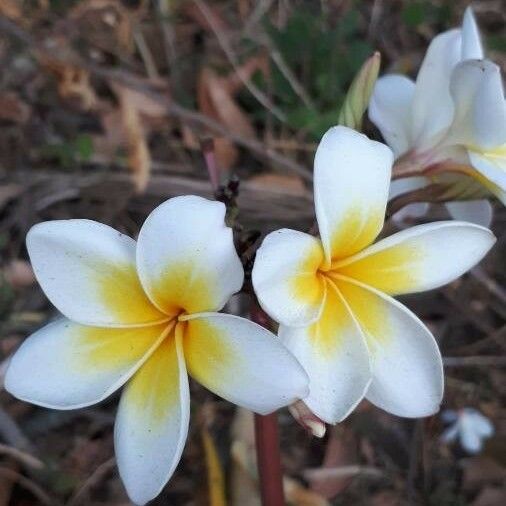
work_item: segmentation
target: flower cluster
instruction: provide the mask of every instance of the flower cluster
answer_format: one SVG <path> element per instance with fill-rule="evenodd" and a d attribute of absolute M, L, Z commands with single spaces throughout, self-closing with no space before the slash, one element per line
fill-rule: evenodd
<path fill-rule="evenodd" d="M 437 343 L 429 329 L 394 296 L 430 290 L 450 282 L 478 263 L 496 241 L 490 229 L 463 221 L 445 221 L 420 225 L 380 239 L 391 186 L 393 160 L 429 170 L 442 164 L 479 179 L 504 200 L 506 183 L 506 109 L 498 67 L 485 60 L 473 15 L 468 9 L 462 29 L 443 33 L 432 42 L 415 84 L 403 76 L 386 76 L 377 82 L 369 112 L 390 147 L 345 126 L 332 127 L 321 140 L 314 159 L 314 201 L 319 236 L 295 230 L 282 229 L 268 234 L 257 251 L 252 274 L 253 289 L 263 310 L 279 325 L 278 337 L 250 320 L 220 312 L 232 295 L 243 288 L 244 268 L 234 246 L 232 230 L 225 225 L 225 205 L 195 196 L 176 197 L 160 205 L 147 218 L 136 241 L 107 226 L 88 220 L 50 221 L 33 226 L 27 237 L 27 249 L 38 281 L 47 296 L 63 316 L 30 336 L 13 356 L 5 377 L 5 388 L 19 399 L 52 409 L 74 409 L 100 402 L 123 386 L 115 426 L 115 449 L 119 471 L 131 500 L 142 505 L 159 494 L 179 463 L 188 432 L 190 407 L 188 375 L 219 396 L 262 415 L 302 400 L 317 418 L 305 417 L 315 432 L 323 434 L 323 422 L 335 423 L 344 419 L 363 398 L 397 416 L 420 417 L 436 413 L 442 400 L 444 383 L 442 361 Z M 491 429 L 467 411 L 445 435 L 447 441 L 459 434 L 464 444 L 476 449 Z"/>
<path fill-rule="evenodd" d="M 402 75 L 388 75 L 379 79 L 372 96 L 369 111 L 370 118 L 379 129 L 396 156 L 399 176 L 423 173 L 425 177 L 413 177 L 392 185 L 392 189 L 396 194 L 421 187 L 431 180 L 439 180 L 440 173 L 471 176 L 506 204 L 506 104 L 500 70 L 497 65 L 485 59 L 478 29 L 472 11 L 469 7 L 465 13 L 462 28 L 450 30 L 435 37 L 429 47 L 415 82 Z M 468 187 L 460 190 L 460 197 L 470 202 L 450 202 L 447 208 L 455 219 L 469 219 L 488 226 L 491 219 L 491 208 L 487 200 L 476 200 L 476 190 Z"/>

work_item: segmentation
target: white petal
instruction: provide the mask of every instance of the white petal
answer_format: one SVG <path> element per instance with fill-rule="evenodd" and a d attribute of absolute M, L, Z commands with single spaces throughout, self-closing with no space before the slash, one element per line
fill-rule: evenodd
<path fill-rule="evenodd" d="M 364 396 L 371 379 L 371 373 L 368 350 L 361 332 L 338 291 L 333 284 L 328 282 L 326 302 L 320 319 L 310 326 L 303 328 L 294 328 L 281 325 L 279 329 L 279 337 L 305 368 L 310 378 L 310 394 L 304 400 L 305 404 L 320 418 L 328 423 L 336 423 L 347 417 Z"/>
<path fill-rule="evenodd" d="M 184 351 L 188 370 L 191 376 L 216 394 L 240 406 L 261 414 L 270 413 L 307 395 L 308 378 L 302 367 L 273 334 L 262 327 L 243 318 L 219 313 L 204 313 L 200 315 L 193 315 L 186 323 L 184 342 Z"/>
<path fill-rule="evenodd" d="M 471 408 L 466 408 L 464 416 L 469 419 L 475 432 L 482 437 L 486 437 L 487 438 L 492 436 L 494 432 L 494 428 L 492 424 L 489 419 L 476 410 Z"/>
<path fill-rule="evenodd" d="M 234 247 L 232 229 L 224 225 L 225 206 L 221 203 L 194 196 L 183 196 L 170 199 L 154 210 L 147 218 L 139 234 L 137 249 L 137 265 L 142 284 L 153 302 L 159 309 L 169 314 L 184 311 L 188 313 L 221 309 L 231 296 L 241 288 L 244 275 L 242 265 Z"/>
<path fill-rule="evenodd" d="M 436 288 L 454 280 L 479 262 L 495 243 L 495 237 L 488 229 L 469 223 L 453 221 L 443 221 L 411 227 L 382 240 L 353 257 L 335 265 L 335 272 L 390 294 L 414 293 Z"/>
<path fill-rule="evenodd" d="M 506 190 L 506 143 L 501 148 L 484 153 L 469 151 L 469 157 L 472 165 L 486 180 L 481 182 L 490 189 L 505 204 L 504 193 Z"/>
<path fill-rule="evenodd" d="M 389 200 L 391 200 L 397 196 L 424 188 L 427 184 L 427 179 L 424 177 L 408 177 L 393 180 L 390 185 Z M 425 202 L 418 202 L 416 203 L 410 204 L 404 207 L 394 214 L 392 218 L 396 221 L 400 222 L 406 219 L 424 217 L 427 213 L 429 208 L 429 204 Z"/>
<path fill-rule="evenodd" d="M 158 495 L 173 473 L 181 457 L 188 431 L 190 404 L 188 382 L 180 339 L 173 334 L 162 342 L 158 348 L 130 381 L 122 395 L 116 420 L 114 433 L 115 449 L 119 472 L 130 498 L 134 503 L 142 505 Z"/>
<path fill-rule="evenodd" d="M 455 68 L 451 80 L 451 93 L 456 112 L 451 131 L 451 141 L 465 144 L 474 150 L 487 150 L 495 148 L 506 142 L 506 104 L 499 66 L 487 60 L 472 60 L 463 62 Z"/>
<path fill-rule="evenodd" d="M 464 418 L 460 420 L 460 430 L 459 432 L 461 445 L 468 453 L 474 454 L 480 452 L 483 446 L 483 442 L 481 437 L 474 429 L 472 423 Z"/>
<path fill-rule="evenodd" d="M 440 413 L 440 417 L 441 419 L 444 423 L 453 424 L 457 421 L 459 417 L 458 413 L 455 410 L 447 409 Z"/>
<path fill-rule="evenodd" d="M 316 214 L 327 263 L 332 259 L 342 258 L 361 250 L 375 239 L 383 226 L 384 216 L 388 195 L 393 155 L 390 149 L 383 144 L 370 140 L 366 136 L 346 127 L 338 126 L 330 129 L 323 137 L 316 152 L 314 164 L 314 190 Z"/>
<path fill-rule="evenodd" d="M 475 59 L 482 59 L 484 55 L 479 31 L 471 6 L 468 6 L 465 11 L 462 27 L 462 43 L 461 54 L 462 60 Z"/>
<path fill-rule="evenodd" d="M 366 395 L 367 399 L 377 406 L 397 416 L 412 417 L 428 416 L 438 411 L 443 393 L 443 369 L 441 356 L 437 344 L 429 330 L 412 312 L 395 300 L 379 292 L 358 284 L 341 279 L 335 282 L 349 305 L 365 336 L 371 353 L 373 379 Z"/>
<path fill-rule="evenodd" d="M 417 77 L 413 101 L 412 138 L 414 144 L 421 149 L 429 147 L 438 141 L 452 122 L 454 108 L 449 89 L 451 72 L 461 57 L 461 35 L 460 30 L 450 30 L 434 38 L 429 47 Z"/>
<path fill-rule="evenodd" d="M 162 325 L 137 328 L 105 328 L 87 327 L 73 323 L 66 319 L 61 319 L 44 327 L 25 340 L 11 360 L 5 379 L 5 387 L 13 395 L 23 400 L 45 407 L 57 409 L 74 409 L 90 405 L 101 401 L 116 390 L 129 379 L 162 339 L 166 326 Z"/>
<path fill-rule="evenodd" d="M 493 216 L 493 208 L 488 200 L 476 200 L 472 201 L 461 201 L 447 202 L 446 206 L 450 214 L 454 219 L 473 223 L 488 228 L 491 224 Z"/>
<path fill-rule="evenodd" d="M 323 249 L 320 241 L 311 235 L 293 230 L 283 229 L 268 234 L 257 252 L 252 274 L 253 285 L 260 304 L 265 311 L 276 321 L 291 326 L 307 325 L 319 317 L 323 305 L 325 294 L 325 284 L 317 272 L 324 259 Z"/>
<path fill-rule="evenodd" d="M 455 440 L 459 434 L 459 425 L 458 423 L 454 423 L 446 429 L 444 431 L 441 436 L 441 438 L 446 444 Z"/>
<path fill-rule="evenodd" d="M 28 251 L 36 277 L 46 295 L 59 311 L 73 321 L 87 325 L 104 326 L 121 326 L 138 325 L 162 321 L 167 318 L 152 305 L 142 289 L 136 272 L 135 261 L 135 241 L 108 226 L 88 220 L 62 220 L 40 223 L 31 228 L 26 239 Z"/>
<path fill-rule="evenodd" d="M 412 102 L 415 89 L 415 85 L 413 81 L 405 76 L 397 75 L 388 75 L 379 79 L 376 83 L 369 105 L 369 118 L 376 126 L 380 131 L 383 137 L 394 153 L 396 158 L 408 151 L 411 146 L 411 120 Z"/>

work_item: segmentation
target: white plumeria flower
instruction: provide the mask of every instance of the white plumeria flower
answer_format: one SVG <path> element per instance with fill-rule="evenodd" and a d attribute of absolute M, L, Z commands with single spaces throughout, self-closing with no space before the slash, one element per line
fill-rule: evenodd
<path fill-rule="evenodd" d="M 451 424 L 443 433 L 441 437 L 444 442 L 452 442 L 458 439 L 462 447 L 469 453 L 474 454 L 478 453 L 482 450 L 484 441 L 492 436 L 494 432 L 493 426 L 489 419 L 473 408 L 464 408 L 458 411 L 447 410 L 442 413 L 443 420 Z"/>
<path fill-rule="evenodd" d="M 187 372 L 200 383 L 224 398 L 258 413 L 267 414 L 306 395 L 308 378 L 301 366 L 274 335 L 258 325 L 240 317 L 217 313 L 243 284 L 243 268 L 233 244 L 232 230 L 224 225 L 225 205 L 195 196 L 172 198 L 154 210 L 143 225 L 137 242 L 106 225 L 87 220 L 52 221 L 34 225 L 27 237 L 27 246 L 36 277 L 47 296 L 65 317 L 44 327 L 26 340 L 11 360 L 5 379 L 6 389 L 18 398 L 42 406 L 57 409 L 72 409 L 88 406 L 101 401 L 129 381 L 122 394 L 115 425 L 115 449 L 120 474 L 132 502 L 143 504 L 158 495 L 178 464 L 187 437 L 190 405 Z"/>
<path fill-rule="evenodd" d="M 253 284 L 261 306 L 274 319 L 280 323 L 279 336 L 304 366 L 310 377 L 310 394 L 303 402 L 322 420 L 333 423 L 344 419 L 364 396 L 374 404 L 396 415 L 410 417 L 427 416 L 438 410 L 443 391 L 443 373 L 441 356 L 432 334 L 415 315 L 390 296 L 428 290 L 450 282 L 477 263 L 493 245 L 495 238 L 490 231 L 478 225 L 452 221 L 427 224 L 405 230 L 371 245 L 383 227 L 393 156 L 388 147 L 343 126 L 331 128 L 323 137 L 315 155 L 314 168 L 314 198 L 320 239 L 299 231 L 284 229 L 268 234 L 258 251 L 253 270 Z"/>
<path fill-rule="evenodd" d="M 373 123 L 377 126 L 399 162 L 422 170 L 445 166 L 448 170 L 472 176 L 494 193 L 502 202 L 506 204 L 506 105 L 499 66 L 483 59 L 483 51 L 478 29 L 472 11 L 469 7 L 465 13 L 462 28 L 450 30 L 439 35 L 431 42 L 415 82 L 402 75 L 388 75 L 378 80 L 370 102 L 369 115 Z M 488 225 L 492 217 L 490 202 L 484 200 L 447 203 L 450 214 L 457 219 L 471 219 L 479 224 Z M 416 191 L 420 186 L 420 178 L 410 178 L 402 182 L 394 181 L 392 185 L 393 196 L 411 189 Z M 419 206 L 410 213 L 418 216 L 424 210 Z"/>

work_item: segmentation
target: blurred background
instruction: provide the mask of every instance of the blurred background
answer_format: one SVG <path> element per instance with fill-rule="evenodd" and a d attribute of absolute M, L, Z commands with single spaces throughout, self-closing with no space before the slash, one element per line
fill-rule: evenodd
<path fill-rule="evenodd" d="M 431 38 L 442 31 L 459 26 L 467 1 L 239 0 L 145 0 L 0 0 L 0 375 L 2 379 L 10 355 L 28 335 L 57 315 L 37 285 L 27 259 L 24 238 L 31 225 L 44 220 L 80 217 L 105 222 L 135 237 L 145 216 L 164 199 L 185 193 L 213 196 L 200 145 L 212 136 L 221 179 L 232 199 L 238 178 L 238 241 L 245 244 L 279 226 L 308 229 L 314 221 L 310 178 L 314 151 L 322 132 L 336 123 L 347 88 L 365 59 L 378 49 L 382 56 L 382 71 L 415 75 Z M 439 340 L 446 363 L 446 390 L 442 414 L 418 421 L 395 418 L 364 402 L 348 420 L 328 430 L 324 439 L 311 439 L 284 409 L 279 415 L 288 503 L 298 506 L 351 505 L 394 506 L 417 504 L 444 506 L 501 506 L 506 504 L 506 383 L 505 379 L 506 317 L 506 210 L 496 203 L 493 228 L 499 242 L 484 262 L 465 277 L 439 290 L 403 299 L 427 324 Z M 114 464 L 112 434 L 117 395 L 94 408 L 65 412 L 40 409 L 14 399 L 2 390 L 0 394 L 0 505 L 129 505 Z M 190 436 L 180 466 L 164 491 L 152 504 L 258 506 L 259 500 L 255 471 L 251 416 L 218 399 L 194 383 Z M 473 3 L 489 58 L 506 68 L 506 4 L 500 0 L 488 0 Z M 457 433 L 479 421 L 495 428 L 479 449 L 462 446 Z M 446 218 L 442 208 L 434 208 L 427 220 Z M 370 136 L 381 138 L 367 120 L 363 128 Z M 458 437 L 450 441 L 448 429 Z"/>

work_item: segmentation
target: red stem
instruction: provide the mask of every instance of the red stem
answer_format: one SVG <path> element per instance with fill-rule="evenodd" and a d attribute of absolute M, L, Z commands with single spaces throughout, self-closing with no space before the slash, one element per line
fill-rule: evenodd
<path fill-rule="evenodd" d="M 278 426 L 276 412 L 265 416 L 255 414 L 255 435 L 258 471 L 262 502 L 262 506 L 285 506 L 282 479 L 283 477 L 281 467 Z"/>
<path fill-rule="evenodd" d="M 257 463 L 262 502 L 262 506 L 284 506 L 283 479 L 281 464 L 277 414 L 273 413 L 266 416 L 255 414 L 255 439 L 256 445 Z M 271 323 L 267 314 L 261 309 L 257 303 L 253 303 L 251 309 L 250 314 L 253 321 L 266 328 L 269 329 Z"/>

